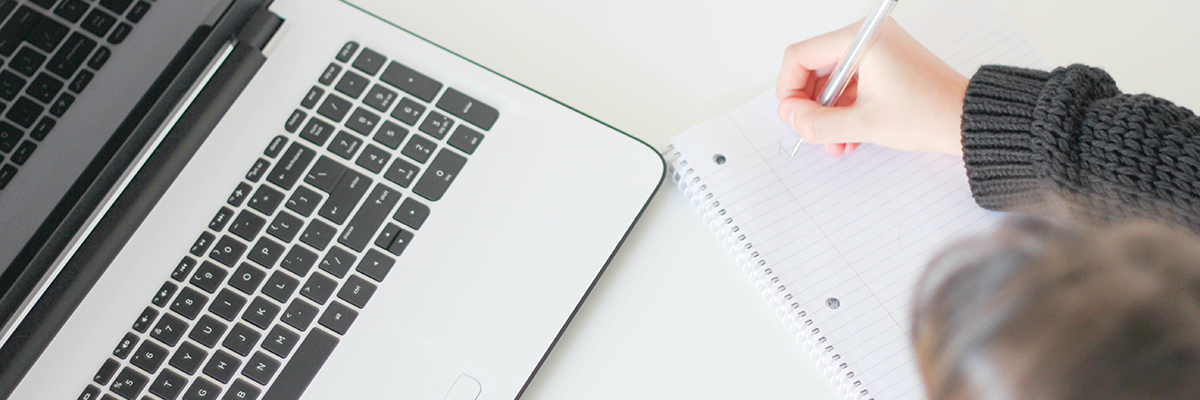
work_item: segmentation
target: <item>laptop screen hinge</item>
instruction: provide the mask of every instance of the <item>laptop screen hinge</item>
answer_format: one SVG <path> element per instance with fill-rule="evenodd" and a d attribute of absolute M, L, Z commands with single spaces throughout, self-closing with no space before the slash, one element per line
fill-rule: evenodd
<path fill-rule="evenodd" d="M 261 51 L 265 49 L 267 45 L 275 34 L 283 24 L 284 19 L 264 6 L 258 9 L 238 32 L 236 36 L 239 42 L 247 44 L 253 48 Z"/>

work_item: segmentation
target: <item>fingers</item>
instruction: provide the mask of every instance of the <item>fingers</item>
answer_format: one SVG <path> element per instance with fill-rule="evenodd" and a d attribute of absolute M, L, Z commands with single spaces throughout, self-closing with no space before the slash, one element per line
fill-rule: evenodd
<path fill-rule="evenodd" d="M 785 98 L 799 95 L 803 93 L 811 94 L 815 92 L 810 85 L 815 79 L 813 71 L 834 65 L 847 49 L 858 29 L 860 22 L 814 38 L 790 45 L 785 51 L 784 60 L 777 83 L 776 92 L 777 98 L 781 100 Z"/>
<path fill-rule="evenodd" d="M 806 143 L 819 144 L 835 144 L 868 142 L 869 125 L 862 114 L 863 105 L 859 104 L 846 107 L 822 107 L 810 99 L 795 97 L 788 97 L 781 101 L 778 109 L 779 117 L 793 127 L 800 136 Z M 836 149 L 838 154 L 847 150 L 854 151 L 843 146 L 837 149 L 829 148 L 832 155 Z"/>

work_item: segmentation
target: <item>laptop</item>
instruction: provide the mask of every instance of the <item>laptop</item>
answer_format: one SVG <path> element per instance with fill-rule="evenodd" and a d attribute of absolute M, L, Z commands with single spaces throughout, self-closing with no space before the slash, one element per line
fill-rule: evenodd
<path fill-rule="evenodd" d="M 0 192 L 1 265 L 6 265 L 0 309 L 0 399 L 341 399 L 345 398 L 518 399 L 663 180 L 665 165 L 653 147 L 353 6 L 336 0 L 0 0 L 0 59 L 0 102 L 6 109 L 0 127 L 14 146 L 0 148 L 6 182 Z M 28 81 L 6 98 L 5 74 Z"/>

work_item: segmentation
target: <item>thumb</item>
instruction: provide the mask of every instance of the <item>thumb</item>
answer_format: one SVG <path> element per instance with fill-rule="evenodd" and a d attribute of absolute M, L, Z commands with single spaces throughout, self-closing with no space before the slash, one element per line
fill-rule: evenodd
<path fill-rule="evenodd" d="M 777 111 L 781 120 L 793 127 L 803 140 L 807 143 L 819 144 L 836 143 L 855 143 L 867 141 L 865 125 L 858 106 L 854 105 L 838 107 L 822 107 L 812 100 L 799 97 L 788 97 L 781 101 Z"/>

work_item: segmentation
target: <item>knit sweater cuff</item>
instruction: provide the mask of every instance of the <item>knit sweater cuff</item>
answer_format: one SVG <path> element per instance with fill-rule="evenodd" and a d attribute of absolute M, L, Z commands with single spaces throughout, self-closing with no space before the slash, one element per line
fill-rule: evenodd
<path fill-rule="evenodd" d="M 1049 72 L 1000 66 L 983 66 L 970 80 L 963 105 L 962 128 L 962 145 L 969 183 L 976 202 L 982 207 L 994 210 L 1034 207 L 1043 201 L 1042 191 L 1033 161 L 1032 136 L 1034 113 L 1043 90 L 1050 76 Z"/>

